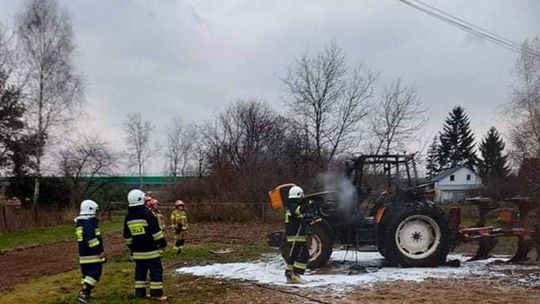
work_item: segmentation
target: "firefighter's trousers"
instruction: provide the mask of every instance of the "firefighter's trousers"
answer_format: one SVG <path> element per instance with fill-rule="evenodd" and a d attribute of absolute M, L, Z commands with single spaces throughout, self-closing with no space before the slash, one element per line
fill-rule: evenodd
<path fill-rule="evenodd" d="M 187 233 L 186 231 L 182 231 L 178 233 L 175 233 L 175 243 L 173 249 L 176 252 L 182 252 L 184 247 L 185 241 L 185 240 Z"/>
<path fill-rule="evenodd" d="M 80 264 L 81 268 L 82 276 L 82 281 L 81 283 L 85 285 L 85 289 L 87 289 L 91 290 L 96 284 L 99 280 L 101 276 L 103 263 L 99 262 L 100 263 L 92 263 Z"/>
<path fill-rule="evenodd" d="M 300 221 L 296 221 L 291 221 L 286 224 L 286 241 L 288 242 L 289 246 L 288 258 L 286 260 L 287 266 L 286 273 L 292 272 L 296 274 L 304 274 L 306 269 L 309 258 L 309 253 L 306 244 L 307 239 L 306 230 L 306 226 L 301 219 Z"/>
<path fill-rule="evenodd" d="M 146 281 L 149 273 L 150 278 L 150 282 L 149 286 L 150 290 L 150 296 L 155 297 L 161 297 L 163 294 L 163 270 L 161 260 L 160 256 L 159 258 L 135 260 L 135 297 L 145 297 L 146 295 L 147 282 Z"/>

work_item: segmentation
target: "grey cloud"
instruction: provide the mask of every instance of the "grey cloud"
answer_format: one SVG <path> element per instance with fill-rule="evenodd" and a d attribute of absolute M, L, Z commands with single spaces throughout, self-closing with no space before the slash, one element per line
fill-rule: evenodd
<path fill-rule="evenodd" d="M 122 148 L 121 123 L 126 112 L 141 111 L 155 122 L 160 140 L 168 121 L 180 114 L 188 123 L 205 120 L 237 98 L 255 97 L 267 100 L 278 110 L 283 105 L 283 90 L 280 79 L 291 62 L 306 51 L 316 52 L 333 40 L 342 47 L 352 63 L 363 63 L 381 73 L 381 83 L 400 77 L 407 83 L 416 85 L 424 102 L 430 106 L 431 121 L 425 129 L 425 136 L 431 136 L 441 127 L 444 118 L 454 105 L 460 104 L 466 108 L 479 138 L 492 124 L 499 125 L 499 106 L 509 100 L 510 86 L 513 80 L 511 73 L 516 55 L 504 49 L 476 39 L 461 31 L 410 8 L 396 0 L 334 1 L 239 1 L 122 1 L 74 1 L 62 0 L 61 4 L 70 10 L 78 40 L 81 67 L 88 79 L 88 109 L 102 129 L 115 131 L 105 133 Z M 425 1 L 518 42 L 540 33 L 540 0 L 506 1 L 500 0 L 460 1 Z M 13 17 L 20 1 L 0 0 L 0 21 Z"/>

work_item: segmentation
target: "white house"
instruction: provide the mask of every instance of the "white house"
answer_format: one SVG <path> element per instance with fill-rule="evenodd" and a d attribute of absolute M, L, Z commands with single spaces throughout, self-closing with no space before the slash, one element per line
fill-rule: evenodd
<path fill-rule="evenodd" d="M 456 202 L 464 200 L 469 195 L 470 191 L 480 188 L 482 185 L 482 180 L 473 170 L 463 165 L 448 169 L 433 177 L 430 181 L 434 188 L 436 193 L 435 202 Z"/>

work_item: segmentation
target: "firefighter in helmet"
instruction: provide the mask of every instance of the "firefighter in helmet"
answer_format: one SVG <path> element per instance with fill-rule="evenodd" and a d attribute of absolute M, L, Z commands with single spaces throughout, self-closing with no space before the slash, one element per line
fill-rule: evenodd
<path fill-rule="evenodd" d="M 145 196 L 145 204 L 146 206 L 152 213 L 157 219 L 160 227 L 163 232 L 165 229 L 165 222 L 164 217 L 162 213 L 159 209 L 159 201 L 149 196 Z"/>
<path fill-rule="evenodd" d="M 304 273 L 307 267 L 307 263 L 309 259 L 309 253 L 306 244 L 306 229 L 309 222 L 313 220 L 313 216 L 311 212 L 311 207 L 308 202 L 305 202 L 303 189 L 297 186 L 294 186 L 289 190 L 285 217 L 286 233 L 286 240 L 289 244 L 290 248 L 286 261 L 286 268 L 285 275 L 288 284 L 299 284 L 303 283 L 301 277 Z"/>
<path fill-rule="evenodd" d="M 135 298 L 146 298 L 147 279 L 148 273 L 150 277 L 150 297 L 159 301 L 167 301 L 167 297 L 163 296 L 163 269 L 161 261 L 161 255 L 162 251 L 167 245 L 163 232 L 160 227 L 157 219 L 144 204 L 145 193 L 137 189 L 129 191 L 127 199 L 129 203 L 128 212 L 124 224 L 123 235 L 135 263 Z"/>
<path fill-rule="evenodd" d="M 171 218 L 172 228 L 175 233 L 175 242 L 174 249 L 177 255 L 183 251 L 186 234 L 186 232 L 188 229 L 188 220 L 184 202 L 181 200 L 177 200 L 175 203 L 175 210 L 171 214 Z"/>
<path fill-rule="evenodd" d="M 79 255 L 79 259 L 82 275 L 82 288 L 77 298 L 78 302 L 83 303 L 88 303 L 90 299 L 91 291 L 99 280 L 102 273 L 102 265 L 105 261 L 103 242 L 96 214 L 99 207 L 97 203 L 91 200 L 84 200 L 80 206 L 80 215 L 75 219 L 76 235 L 78 243 Z"/>

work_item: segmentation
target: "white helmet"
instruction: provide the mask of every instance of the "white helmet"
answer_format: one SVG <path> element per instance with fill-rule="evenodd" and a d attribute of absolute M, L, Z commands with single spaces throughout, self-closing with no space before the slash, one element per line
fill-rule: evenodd
<path fill-rule="evenodd" d="M 144 205 L 145 199 L 144 201 L 145 195 L 146 194 L 142 191 L 138 189 L 134 189 L 129 192 L 127 197 L 129 205 L 129 207 Z"/>
<path fill-rule="evenodd" d="M 80 209 L 80 215 L 83 216 L 95 216 L 97 211 L 99 208 L 98 204 L 94 201 L 92 200 L 85 200 L 81 202 Z"/>
<path fill-rule="evenodd" d="M 303 189 L 297 186 L 294 186 L 290 188 L 288 196 L 289 199 L 294 198 L 302 198 L 304 197 L 304 193 Z"/>

